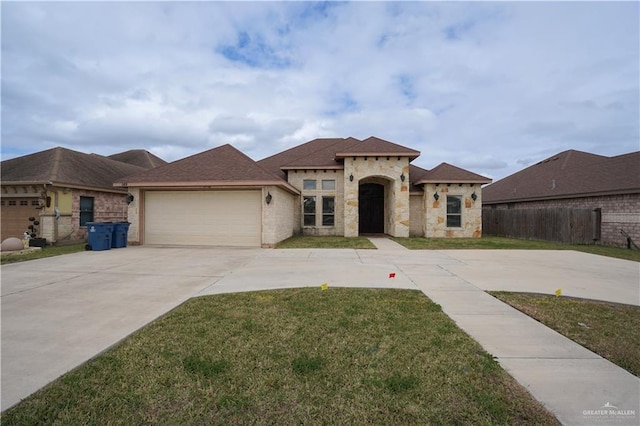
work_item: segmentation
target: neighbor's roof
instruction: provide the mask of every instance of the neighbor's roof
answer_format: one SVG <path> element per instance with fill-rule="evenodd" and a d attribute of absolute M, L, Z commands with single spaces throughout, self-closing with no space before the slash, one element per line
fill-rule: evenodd
<path fill-rule="evenodd" d="M 474 183 L 483 184 L 490 183 L 492 180 L 488 178 L 444 162 L 430 170 L 417 180 L 415 182 L 416 185 L 430 183 Z"/>
<path fill-rule="evenodd" d="M 574 150 L 568 150 L 550 157 L 490 185 L 483 189 L 483 204 L 490 204 L 521 201 L 527 201 L 631 193 L 640 193 L 640 151 L 612 157 L 608 157 Z"/>
<path fill-rule="evenodd" d="M 168 163 L 166 161 L 151 153 L 143 149 L 135 149 L 119 153 L 113 154 L 107 157 L 114 160 L 134 165 L 148 169 L 154 168 Z"/>
<path fill-rule="evenodd" d="M 116 179 L 145 170 L 143 168 L 111 159 L 100 155 L 83 153 L 60 147 L 51 149 L 3 161 L 0 165 L 2 184 L 18 183 L 49 183 L 74 187 L 86 187 L 90 188 L 114 190 L 113 183 Z"/>
<path fill-rule="evenodd" d="M 292 192 L 298 192 L 285 181 L 262 167 L 253 160 L 229 144 L 226 144 L 162 166 L 119 179 L 115 182 L 115 186 L 142 187 L 206 187 L 253 186 L 276 185 L 281 186 Z"/>

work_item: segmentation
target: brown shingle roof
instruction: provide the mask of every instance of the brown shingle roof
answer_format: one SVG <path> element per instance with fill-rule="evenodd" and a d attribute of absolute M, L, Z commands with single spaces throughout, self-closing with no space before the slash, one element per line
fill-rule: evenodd
<path fill-rule="evenodd" d="M 142 149 L 136 149 L 110 155 L 108 158 L 148 169 L 154 168 L 168 163 L 166 161 L 147 151 Z"/>
<path fill-rule="evenodd" d="M 95 154 L 87 154 L 60 147 L 50 149 L 32 154 L 3 161 L 0 166 L 2 183 L 15 182 L 35 182 L 61 184 L 66 184 L 70 186 L 80 186 L 113 190 L 113 182 L 118 178 L 145 170 L 135 165 L 128 164 Z"/>
<path fill-rule="evenodd" d="M 420 152 L 407 147 L 406 147 L 372 136 L 358 143 L 354 143 L 336 152 L 336 157 L 340 158 L 352 156 L 394 155 L 407 156 L 413 159 L 417 158 L 420 154 Z"/>
<path fill-rule="evenodd" d="M 282 171 L 282 167 L 288 168 L 321 167 L 341 167 L 341 163 L 335 160 L 335 154 L 338 149 L 345 148 L 352 144 L 359 142 L 359 139 L 351 138 L 319 138 L 297 146 L 258 161 L 259 165 L 284 179 L 286 174 Z"/>
<path fill-rule="evenodd" d="M 483 204 L 550 199 L 581 197 L 586 196 L 640 192 L 640 151 L 630 153 L 613 157 L 607 157 L 574 150 L 568 150 L 550 157 L 534 165 L 528 167 L 488 186 L 483 189 Z"/>
<path fill-rule="evenodd" d="M 417 185 L 427 183 L 477 183 L 481 184 L 490 183 L 491 179 L 485 177 L 461 168 L 452 165 L 444 162 L 439 165 L 425 174 L 414 183 Z"/>
<path fill-rule="evenodd" d="M 165 165 L 117 180 L 116 185 L 136 187 L 153 186 L 195 186 L 210 185 L 214 186 L 271 185 L 279 185 L 295 192 L 295 190 L 282 179 L 259 165 L 253 160 L 229 144 L 226 144 Z"/>

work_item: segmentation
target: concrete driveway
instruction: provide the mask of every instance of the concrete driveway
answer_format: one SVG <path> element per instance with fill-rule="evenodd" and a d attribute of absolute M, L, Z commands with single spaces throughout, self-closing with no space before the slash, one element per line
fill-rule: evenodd
<path fill-rule="evenodd" d="M 1 266 L 2 290 L 2 384 L 1 409 L 6 409 L 56 378 L 118 342 L 129 334 L 191 297 L 218 293 L 320 285 L 326 281 L 330 286 L 407 288 L 420 289 L 442 306 L 445 311 L 494 355 L 500 356 L 504 342 L 484 343 L 482 333 L 467 330 L 463 313 L 478 309 L 483 313 L 505 314 L 504 305 L 479 290 L 486 289 L 549 292 L 562 288 L 563 294 L 640 305 L 640 270 L 638 263 L 567 251 L 408 251 L 387 240 L 375 240 L 380 250 L 314 249 L 282 250 L 239 248 L 130 247 L 99 252 L 88 252 Z M 473 319 L 469 328 L 478 324 Z"/>

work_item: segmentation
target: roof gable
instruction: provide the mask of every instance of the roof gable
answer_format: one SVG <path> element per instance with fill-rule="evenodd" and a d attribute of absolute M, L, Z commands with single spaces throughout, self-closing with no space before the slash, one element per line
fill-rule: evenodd
<path fill-rule="evenodd" d="M 166 161 L 153 154 L 148 151 L 141 149 L 135 149 L 119 153 L 113 154 L 107 157 L 114 160 L 134 165 L 148 169 L 154 168 L 168 163 Z"/>
<path fill-rule="evenodd" d="M 490 183 L 491 179 L 447 163 L 444 162 L 426 173 L 419 179 L 415 183 L 415 185 L 429 183 L 476 183 L 483 184 Z"/>
<path fill-rule="evenodd" d="M 87 154 L 60 147 L 50 149 L 1 162 L 1 170 L 2 182 L 34 182 L 64 184 L 97 188 L 101 188 L 113 190 L 113 182 L 119 178 L 145 170 L 135 165 L 128 164 L 95 154 Z"/>
<path fill-rule="evenodd" d="M 259 165 L 284 179 L 285 174 L 281 167 L 291 168 L 333 167 L 340 167 L 340 163 L 336 161 L 335 156 L 336 151 L 342 147 L 346 147 L 360 140 L 350 137 L 348 138 L 319 138 L 291 148 L 258 161 Z"/>
<path fill-rule="evenodd" d="M 204 184 L 208 183 L 215 184 L 281 184 L 285 183 L 281 178 L 268 171 L 259 165 L 253 160 L 229 144 L 226 144 L 183 159 L 118 180 L 117 184 L 125 186 L 144 186 L 150 184 L 166 184 L 172 186 L 181 186 L 181 184 Z"/>
<path fill-rule="evenodd" d="M 500 202 L 508 202 L 593 195 L 598 194 L 640 192 L 640 151 L 612 157 L 607 157 L 574 150 L 569 150 L 557 154 L 502 179 L 483 189 L 483 203 L 488 204 Z"/>
<path fill-rule="evenodd" d="M 420 155 L 420 152 L 404 146 L 400 145 L 372 136 L 360 142 L 351 144 L 350 145 L 339 150 L 335 153 L 336 158 L 342 158 L 352 156 L 372 156 L 377 155 L 400 156 L 406 156 L 415 159 Z"/>

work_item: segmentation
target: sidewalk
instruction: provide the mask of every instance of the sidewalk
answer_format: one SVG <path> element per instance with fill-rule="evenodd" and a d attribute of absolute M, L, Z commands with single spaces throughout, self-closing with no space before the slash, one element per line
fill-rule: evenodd
<path fill-rule="evenodd" d="M 569 425 L 599 424 L 638 425 L 640 421 L 640 379 L 596 354 L 484 292 L 473 284 L 472 272 L 464 280 L 448 270 L 447 265 L 420 265 L 399 263 L 398 267 L 420 290 L 443 309 L 455 322 L 487 351 L 495 357 L 502 367 L 506 370 L 563 423 Z M 398 244 L 388 240 L 389 244 L 372 239 L 379 250 L 398 253 Z M 447 253 L 440 250 L 439 255 Z"/>

